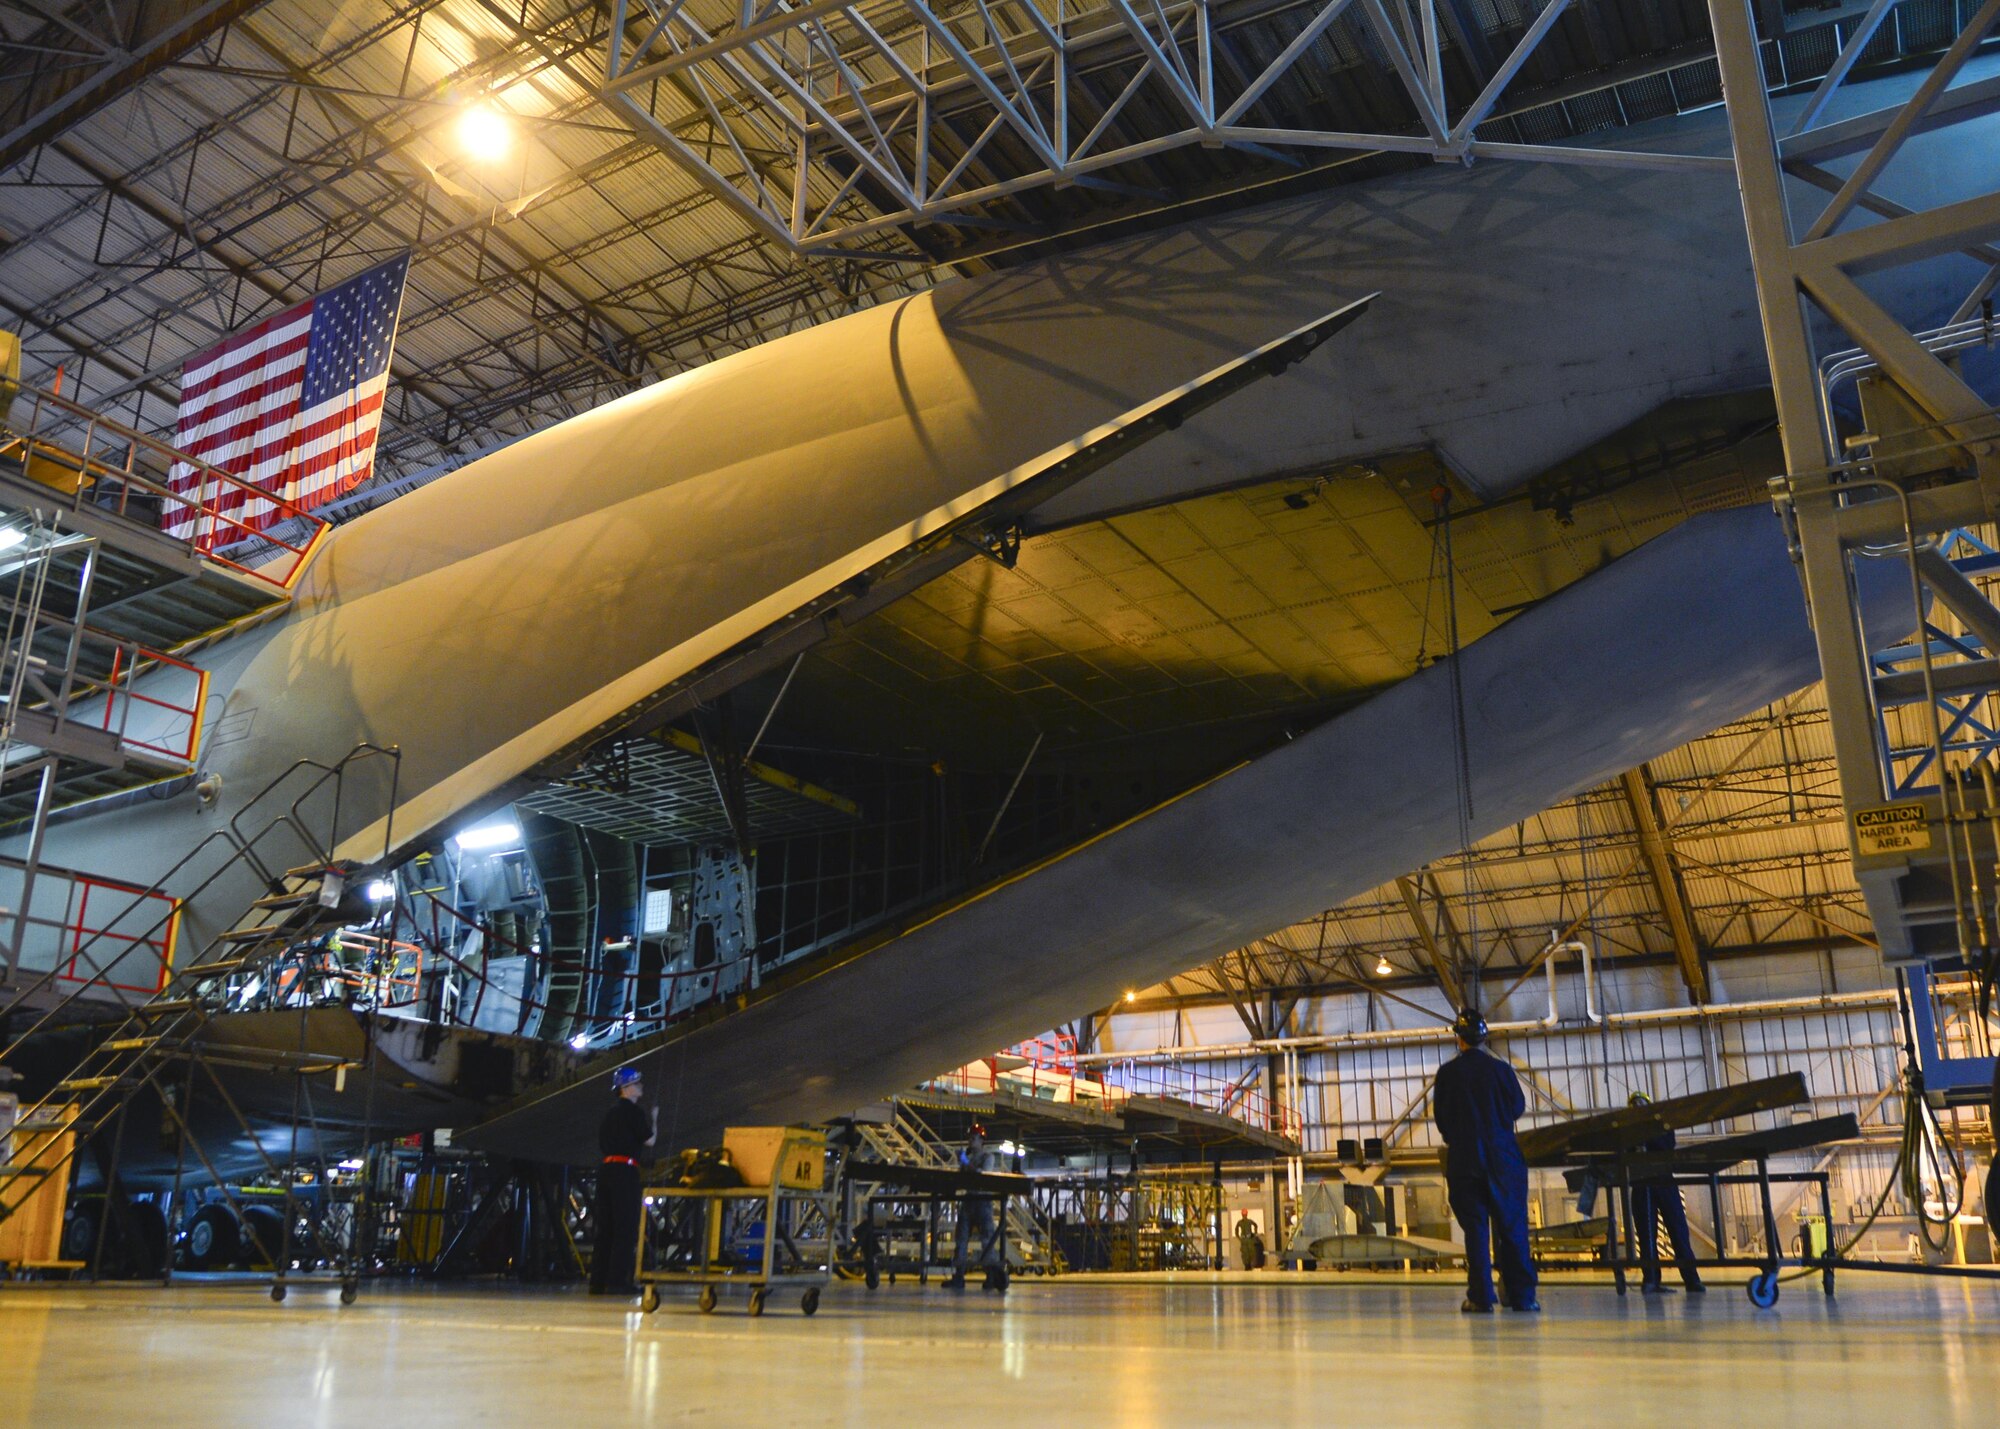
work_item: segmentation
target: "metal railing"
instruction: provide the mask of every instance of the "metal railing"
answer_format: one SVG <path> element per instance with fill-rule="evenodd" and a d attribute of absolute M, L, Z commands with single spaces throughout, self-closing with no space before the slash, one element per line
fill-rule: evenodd
<path fill-rule="evenodd" d="M 136 890 L 138 897 L 173 903 L 172 909 L 137 937 L 166 941 L 169 978 L 133 1001 L 109 974 L 120 958 L 102 961 L 97 945 L 106 938 L 130 942 L 135 935 L 118 931 L 119 918 L 79 932 L 70 959 L 17 990 L 0 1012 L 0 1023 L 13 1034 L 0 1053 L 2 1063 L 92 988 L 107 990 L 125 1013 L 66 1079 L 21 1112 L 24 1118 L 39 1115 L 60 1100 L 76 1107 L 70 1125 L 80 1128 L 63 1154 L 40 1167 L 44 1174 L 60 1174 L 81 1153 L 101 1118 L 141 1089 L 155 1085 L 167 1064 L 180 1057 L 205 1065 L 194 1035 L 210 1013 L 199 993 L 208 978 L 171 972 L 172 936 L 184 901 L 192 901 L 223 877 L 246 866 L 257 870 L 267 887 L 279 888 L 257 846 L 274 833 L 287 831 L 304 840 L 313 864 L 327 866 L 337 845 L 342 783 L 351 764 L 377 756 L 390 760 L 389 825 L 384 834 L 383 859 L 393 846 L 393 814 L 400 770 L 399 750 L 363 743 L 332 764 L 302 758 L 276 776 L 231 821 L 196 844 L 152 888 Z M 306 787 L 247 840 L 239 833 L 238 822 L 300 774 L 308 775 Z M 184 870 L 192 867 L 218 842 L 230 851 L 184 900 L 171 900 L 161 890 Z M 331 784 L 334 804 L 322 844 L 303 823 L 303 806 Z M 218 1184 L 223 1180 L 171 1097 L 161 1103 L 187 1145 Z M 11 1017 L 40 992 L 65 981 L 75 984 L 63 997 L 19 1027 Z M 225 1094 L 223 1101 L 271 1175 L 284 1177 L 239 1109 Z M 24 1204 L 0 1183 L 0 1222 Z M 99 1075 L 79 1078 L 94 1058 L 113 1058 Z M 231 934 L 226 933 L 204 948 L 197 966 Z M 283 1254 L 273 1257 L 282 1279 L 285 1269 Z M 212 1067 L 206 1067 L 211 1082 L 221 1090 Z M 23 898 L 33 896 L 31 878 Z"/>
<path fill-rule="evenodd" d="M 389 805 L 393 815 L 401 755 L 395 748 L 363 743 L 332 764 L 302 758 L 277 775 L 223 827 L 209 832 L 140 895 L 165 897 L 165 892 L 183 873 L 199 868 L 221 848 L 215 867 L 177 900 L 176 905 L 135 936 L 164 938 L 170 918 L 178 918 L 181 905 L 195 901 L 222 880 L 248 865 L 267 889 L 283 886 L 273 867 L 288 868 L 303 846 L 308 862 L 327 865 L 338 842 L 340 808 L 339 789 L 349 767 L 361 759 L 388 758 L 392 766 Z M 127 1013 L 136 1014 L 146 1003 L 127 1000 L 108 975 L 117 960 L 102 961 L 99 943 L 111 936 L 100 930 L 80 940 L 73 950 L 74 961 L 87 967 L 89 975 L 24 1026 L 10 1026 L 10 1018 L 57 982 L 61 970 L 48 969 L 35 979 L 9 989 L 11 996 L 0 1008 L 0 1026 L 9 1026 L 11 1038 L 0 1050 L 1 1063 L 94 987 L 109 991 Z M 279 809 L 254 834 L 244 835 L 241 822 L 299 774 L 312 776 L 290 804 Z M 332 784 L 335 799 L 324 843 L 307 827 L 304 805 Z M 289 835 L 293 852 L 278 854 L 270 845 L 277 835 Z M 393 823 L 385 832 L 382 858 L 393 848 Z M 215 948 L 213 941 L 195 960 L 197 964 Z"/>
<path fill-rule="evenodd" d="M 40 711 L 58 726 L 73 724 L 111 734 L 123 747 L 189 765 L 195 758 L 209 681 L 207 670 L 126 637 L 120 637 L 41 609 L 28 612 L 26 621 L 14 630 L 0 659 L 0 691 L 17 692 L 20 709 Z M 160 680 L 153 680 L 150 694 L 139 691 L 140 677 L 177 670 L 193 685 L 185 700 L 162 696 Z M 98 678 L 77 668 L 83 650 L 98 650 L 94 658 L 102 662 L 108 649 L 108 674 Z M 136 734 L 132 727 L 133 715 L 154 712 L 159 723 Z M 102 709 L 71 714 L 78 701 L 102 700 Z M 66 649 L 67 659 L 36 654 L 37 646 Z M 8 693 L 0 693 L 0 705 L 9 704 Z"/>
<path fill-rule="evenodd" d="M 222 468 L 52 392 L 23 385 L 15 403 L 15 415 L 0 430 L 0 454 L 21 461 L 25 474 L 52 492 L 68 496 L 71 509 L 94 507 L 157 526 L 166 538 L 182 542 L 216 564 L 284 592 L 291 591 L 332 523 Z M 252 567 L 223 553 L 226 547 L 253 540 L 279 555 Z M 245 518 L 268 507 L 269 523 L 296 519 L 303 534 L 291 541 Z"/>
<path fill-rule="evenodd" d="M 106 987 L 151 995 L 167 985 L 179 931 L 179 901 L 164 893 L 43 863 L 36 866 L 30 888 L 26 861 L 0 857 L 0 902 L 21 913 L 21 943 L 14 970 L 53 972 L 52 984 L 59 987 L 87 981 L 91 974 L 80 970 L 103 943 L 112 951 L 101 967 Z"/>
<path fill-rule="evenodd" d="M 106 687 L 102 728 L 111 732 L 115 712 L 124 711 L 117 719 L 117 735 L 124 745 L 192 765 L 196 755 L 209 683 L 209 671 L 175 657 L 126 642 L 117 642 Z M 142 669 L 178 669 L 195 680 L 194 695 L 188 705 L 138 692 L 135 680 Z M 166 713 L 168 730 L 143 739 L 129 732 L 129 717 L 135 705 Z M 86 638 L 94 637 L 97 632 L 86 631 Z M 119 686 L 121 673 L 125 678 L 124 687 Z"/>
<path fill-rule="evenodd" d="M 1236 1120 L 1297 1142 L 1303 1135 L 1303 1122 L 1297 1111 L 1265 1095 L 1255 1084 L 1259 1069 L 1252 1067 L 1234 1079 L 1219 1077 L 1188 1066 L 1173 1066 L 1130 1059 L 1107 1068 L 1106 1084 L 1127 1099 L 1133 1096 L 1148 1096 L 1183 1102 L 1204 1111 Z"/>
<path fill-rule="evenodd" d="M 1192 1067 L 1130 1059 L 1114 1062 L 1102 1071 L 1078 1066 L 1075 1041 L 1065 1034 L 1051 1034 L 975 1061 L 929 1081 L 926 1085 L 940 1091 L 977 1095 L 1001 1090 L 1061 1104 L 1096 1106 L 1108 1111 L 1120 1110 L 1135 1096 L 1149 1096 L 1174 1101 L 1297 1141 L 1303 1130 L 1298 1113 L 1264 1094 L 1256 1085 L 1256 1067 L 1233 1079 L 1217 1077 Z"/>

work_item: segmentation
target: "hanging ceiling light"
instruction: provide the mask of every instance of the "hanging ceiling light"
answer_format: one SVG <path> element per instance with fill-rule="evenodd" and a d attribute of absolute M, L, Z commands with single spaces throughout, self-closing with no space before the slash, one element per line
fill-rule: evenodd
<path fill-rule="evenodd" d="M 1386 977 L 1392 975 L 1394 970 L 1391 964 L 1385 956 L 1380 956 L 1374 971 L 1378 977 Z"/>
<path fill-rule="evenodd" d="M 492 162 L 505 156 L 513 145 L 513 127 L 507 115 L 489 102 L 480 101 L 469 105 L 461 112 L 456 125 L 456 134 L 460 147 L 467 157 L 479 162 Z"/>

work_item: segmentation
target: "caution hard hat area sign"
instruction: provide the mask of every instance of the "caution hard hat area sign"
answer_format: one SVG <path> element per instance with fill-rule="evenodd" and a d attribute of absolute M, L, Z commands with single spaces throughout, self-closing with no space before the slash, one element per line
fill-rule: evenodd
<path fill-rule="evenodd" d="M 1856 852 L 1865 855 L 1898 855 L 1928 850 L 1931 846 L 1926 807 L 1920 800 L 1857 810 L 1853 816 Z"/>

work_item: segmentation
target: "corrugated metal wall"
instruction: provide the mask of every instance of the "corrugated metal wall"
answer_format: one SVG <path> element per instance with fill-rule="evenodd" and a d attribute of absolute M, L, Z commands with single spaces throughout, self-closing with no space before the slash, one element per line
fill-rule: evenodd
<path fill-rule="evenodd" d="M 1855 1112 L 1865 1132 L 1861 1143 L 1774 1160 L 1774 1171 L 1827 1169 L 1836 1228 L 1863 1220 L 1890 1175 L 1902 1126 L 1901 1041 L 1894 993 L 1880 986 L 1832 992 L 1842 972 L 1820 959 L 1795 956 L 1752 971 L 1739 982 L 1776 997 L 1703 1009 L 1672 1005 L 1661 982 L 1645 971 L 1612 974 L 1598 990 L 1603 1021 L 1593 1025 L 1584 1015 L 1581 979 L 1572 971 L 1559 979 L 1555 1025 L 1531 1025 L 1549 1012 L 1547 983 L 1526 985 L 1490 1016 L 1514 1024 L 1495 1036 L 1494 1048 L 1519 1069 L 1529 1098 L 1529 1124 L 1622 1107 L 1634 1090 L 1665 1098 L 1795 1071 L 1804 1073 L 1814 1101 L 1797 1116 Z M 1247 1047 L 1241 1024 L 1228 1007 L 1114 1016 L 1101 1044 L 1105 1052 L 1128 1051 L 1135 1060 L 1105 1066 L 1109 1081 L 1183 1073 L 1192 1084 L 1259 1076 L 1302 1113 L 1307 1180 L 1326 1173 L 1341 1139 L 1382 1138 L 1392 1158 L 1421 1164 L 1438 1143 L 1427 1105 L 1431 1079 L 1449 1049 L 1439 1022 L 1448 1013 L 1440 995 L 1398 994 L 1399 1002 L 1359 992 L 1302 1003 L 1292 1025 L 1305 1033 L 1269 1055 Z M 1991 1154 L 1985 1116 L 1952 1111 L 1944 1116 L 1977 1171 Z M 1738 1245 L 1756 1233 L 1756 1203 L 1749 1188 L 1725 1188 L 1724 1227 Z M 1870 1250 L 1899 1253 L 1908 1241 L 1911 1208 L 1893 1193 Z M 1551 1223 L 1576 1217 L 1558 1175 L 1537 1173 L 1538 1216 Z M 1948 999 L 1941 1020 L 1960 1055 L 1987 1051 L 1961 1008 Z M 1796 1211 L 1817 1211 L 1817 1194 L 1781 1186 L 1776 1206 L 1785 1237 L 1797 1235 Z M 1704 1195 L 1689 1194 L 1689 1215 L 1702 1236 L 1713 1236 L 1713 1216 Z M 1787 1110 L 1732 1123 L 1732 1131 L 1791 1119 Z M 1978 1210 L 1980 1173 L 1972 1178 L 1967 1209 Z M 1413 1166 L 1397 1180 L 1436 1179 Z"/>

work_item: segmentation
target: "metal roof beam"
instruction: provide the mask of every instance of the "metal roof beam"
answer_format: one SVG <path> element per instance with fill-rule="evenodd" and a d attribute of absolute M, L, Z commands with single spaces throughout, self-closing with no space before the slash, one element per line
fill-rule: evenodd
<path fill-rule="evenodd" d="M 1461 1004 L 1461 984 L 1457 967 L 1469 965 L 1459 939 L 1458 932 L 1441 897 L 1436 898 L 1441 920 L 1451 944 L 1451 955 L 1447 955 L 1425 916 L 1422 903 L 1424 889 L 1411 876 L 1398 876 L 1395 881 L 1410 919 L 1440 985 L 1455 1007 Z"/>
<path fill-rule="evenodd" d="M 1643 860 L 1659 906 L 1670 933 L 1674 954 L 1684 983 L 1696 1003 L 1705 1004 L 1711 999 L 1707 968 L 1695 931 L 1693 915 L 1659 817 L 1649 771 L 1645 765 L 1626 771 L 1619 777 L 1627 808 L 1639 837 Z"/>
<path fill-rule="evenodd" d="M 159 27 L 134 48 L 115 47 L 106 52 L 107 62 L 86 76 L 66 84 L 62 76 L 48 75 L 53 91 L 37 111 L 0 138 L 0 171 L 5 171 L 92 114 L 130 93 L 152 74 L 201 46 L 229 25 L 261 8 L 268 0 L 209 0 L 185 8 L 178 17 Z M 159 15 L 143 15 L 147 23 L 158 24 Z"/>

